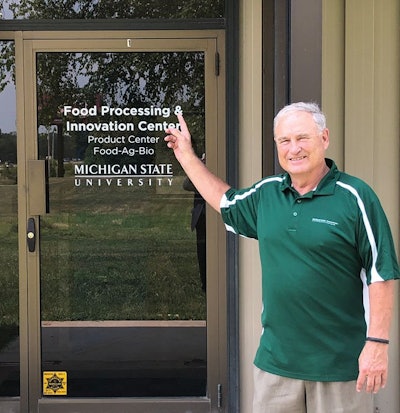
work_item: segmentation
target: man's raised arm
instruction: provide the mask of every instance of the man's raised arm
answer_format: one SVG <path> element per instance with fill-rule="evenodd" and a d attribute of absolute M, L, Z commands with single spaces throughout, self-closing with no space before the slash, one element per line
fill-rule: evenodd
<path fill-rule="evenodd" d="M 181 130 L 170 128 L 166 130 L 166 135 L 165 140 L 169 148 L 173 149 L 175 155 L 188 177 L 201 195 L 211 207 L 220 213 L 220 202 L 222 197 L 230 187 L 228 184 L 210 172 L 203 162 L 195 153 L 192 146 L 190 133 L 182 115 L 178 113 L 178 119 L 180 124 Z"/>

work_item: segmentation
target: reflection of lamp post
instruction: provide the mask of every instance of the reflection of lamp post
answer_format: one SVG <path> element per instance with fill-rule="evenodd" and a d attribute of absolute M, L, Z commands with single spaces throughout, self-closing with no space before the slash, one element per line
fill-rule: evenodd
<path fill-rule="evenodd" d="M 48 170 L 51 177 L 52 175 L 52 171 L 54 164 L 54 157 L 55 147 L 54 143 L 55 139 L 55 129 L 52 127 L 56 125 L 51 125 L 51 127 L 47 129 L 47 152 Z"/>
<path fill-rule="evenodd" d="M 53 126 L 54 124 L 57 128 L 57 177 L 64 177 L 65 170 L 64 167 L 64 146 L 63 127 L 63 123 L 61 118 L 57 118 L 53 120 Z"/>
<path fill-rule="evenodd" d="M 52 129 L 52 136 L 51 151 L 51 156 L 52 158 L 50 159 L 54 160 L 54 153 L 55 149 L 54 148 L 55 135 L 55 131 L 56 130 Z"/>
<path fill-rule="evenodd" d="M 50 137 L 50 133 L 51 129 L 47 129 L 47 155 L 48 171 L 51 171 L 51 152 Z"/>

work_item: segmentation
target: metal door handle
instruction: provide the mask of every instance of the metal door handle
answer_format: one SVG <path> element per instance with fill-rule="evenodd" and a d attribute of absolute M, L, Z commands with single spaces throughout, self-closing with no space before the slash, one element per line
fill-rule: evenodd
<path fill-rule="evenodd" d="M 28 248 L 29 252 L 33 252 L 35 251 L 36 243 L 36 233 L 35 222 L 34 218 L 30 218 L 28 219 L 27 228 L 27 240 Z"/>

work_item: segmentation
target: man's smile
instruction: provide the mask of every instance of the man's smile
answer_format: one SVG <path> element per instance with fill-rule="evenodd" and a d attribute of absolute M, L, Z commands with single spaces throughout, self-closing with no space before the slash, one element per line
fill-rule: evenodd
<path fill-rule="evenodd" d="M 300 157 L 294 157 L 288 159 L 291 161 L 299 161 L 304 159 L 308 156 L 302 156 Z"/>

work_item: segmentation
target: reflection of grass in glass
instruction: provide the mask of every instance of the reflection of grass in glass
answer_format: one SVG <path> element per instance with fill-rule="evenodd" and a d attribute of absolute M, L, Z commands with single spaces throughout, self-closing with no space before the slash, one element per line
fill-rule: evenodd
<path fill-rule="evenodd" d="M 126 189 L 109 191 L 102 188 L 94 193 L 90 190 L 71 193 L 59 191 L 63 198 L 57 209 L 64 210 L 42 218 L 41 233 L 42 252 L 41 256 L 42 280 L 42 319 L 53 320 L 173 319 L 206 319 L 205 298 L 201 288 L 197 263 L 195 234 L 190 230 L 190 216 L 192 205 L 192 195 L 187 193 L 173 196 L 160 195 L 150 191 Z"/>
<path fill-rule="evenodd" d="M 190 229 L 190 216 L 192 205 L 192 194 L 182 192 L 179 180 L 176 186 L 176 194 L 159 194 L 153 188 L 129 189 L 101 188 L 86 188 L 80 191 L 74 189 L 72 181 L 66 180 L 55 181 L 51 188 L 51 214 L 41 217 L 41 232 L 42 306 L 43 318 L 48 320 L 141 319 L 206 319 L 205 297 L 201 290 L 197 261 L 195 235 Z M 5 327 L 16 331 L 18 324 L 18 248 L 16 206 L 16 186 L 1 187 L 0 200 L 0 238 L 2 245 L 0 252 L 0 335 L 6 337 Z"/>
<path fill-rule="evenodd" d="M 18 289 L 19 285 L 18 270 L 18 241 L 17 210 L 16 206 L 17 202 L 17 189 L 16 185 L 0 185 L 0 241 L 1 245 L 0 252 L 0 350 L 10 341 L 18 336 L 19 316 L 19 308 Z"/>
<path fill-rule="evenodd" d="M 3 328 L 8 327 L 12 328 L 19 325 L 19 320 L 18 316 L 19 312 L 18 306 L 19 306 L 18 290 L 19 292 L 18 264 L 17 233 L 15 228 L 15 234 L 10 232 L 5 241 L 2 233 L 1 232 L 0 240 L 3 241 L 0 256 L 0 337 L 3 333 Z"/>

